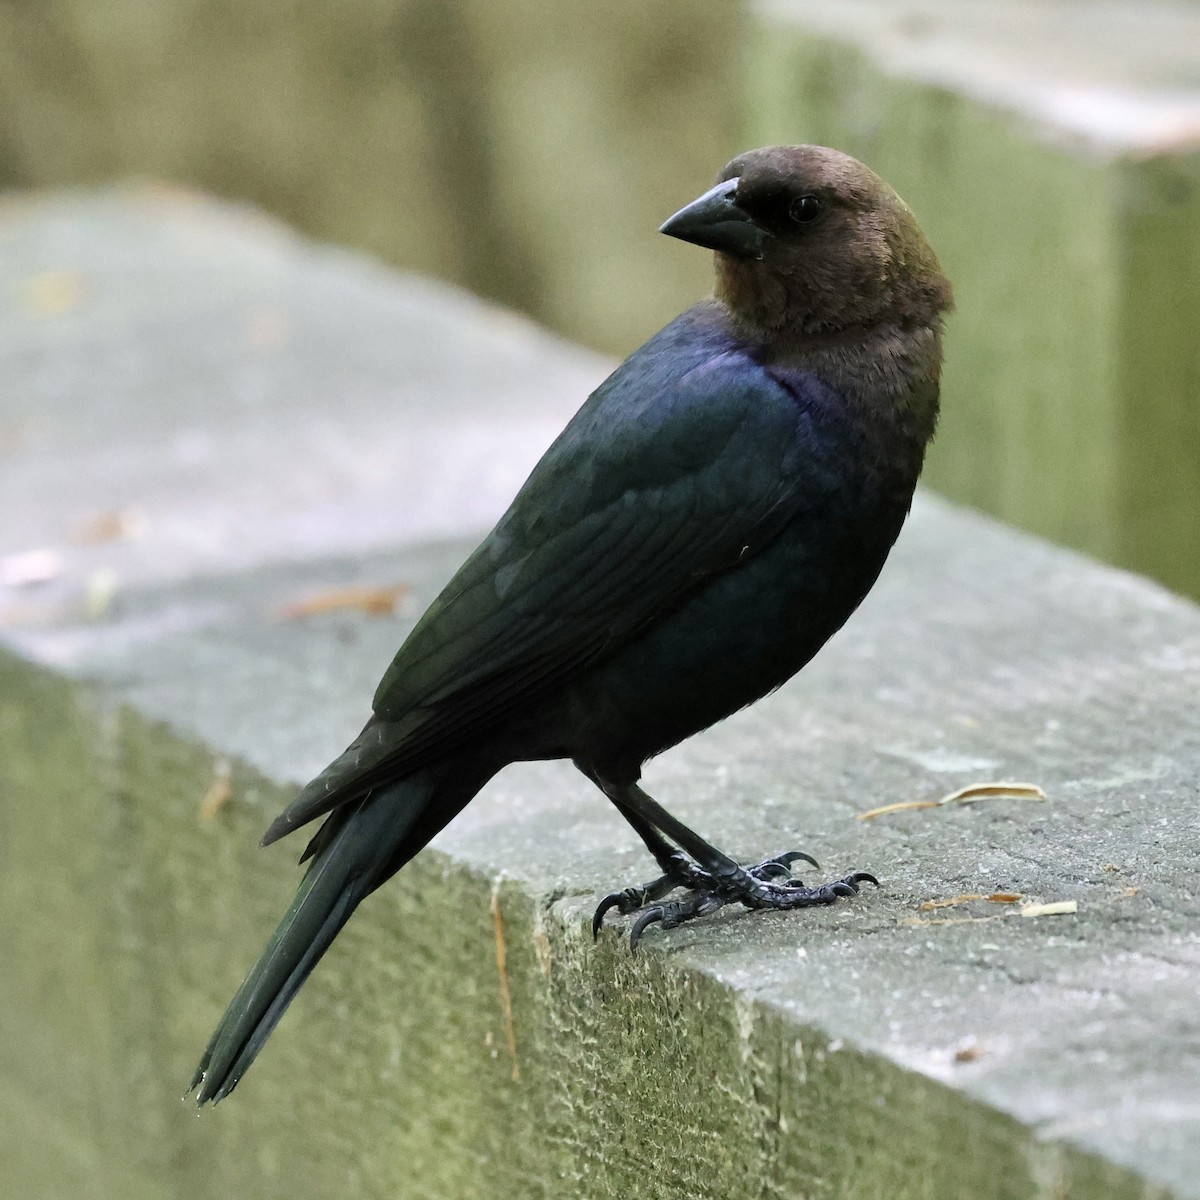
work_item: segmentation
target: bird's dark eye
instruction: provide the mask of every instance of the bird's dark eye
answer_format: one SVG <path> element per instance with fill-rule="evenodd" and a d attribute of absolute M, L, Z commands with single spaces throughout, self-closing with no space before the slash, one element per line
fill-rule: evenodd
<path fill-rule="evenodd" d="M 806 194 L 791 201 L 788 212 L 791 220 L 798 224 L 808 224 L 812 222 L 822 213 L 824 206 L 820 197 L 812 194 Z"/>

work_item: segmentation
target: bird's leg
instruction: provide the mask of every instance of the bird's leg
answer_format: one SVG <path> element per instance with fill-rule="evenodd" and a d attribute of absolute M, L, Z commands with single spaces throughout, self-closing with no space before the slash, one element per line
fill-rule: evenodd
<path fill-rule="evenodd" d="M 615 907 L 623 916 L 637 911 L 679 887 L 694 888 L 707 881 L 707 876 L 681 851 L 667 840 L 653 825 L 624 803 L 619 788 L 609 787 L 585 761 L 575 760 L 575 766 L 606 794 L 644 842 L 663 874 L 650 882 L 606 895 L 593 915 L 593 936 L 597 937 L 605 914 Z"/>
<path fill-rule="evenodd" d="M 605 914 L 614 907 L 623 914 L 641 911 L 630 935 L 633 949 L 647 925 L 658 922 L 669 928 L 713 911 L 734 900 L 750 908 L 787 909 L 831 904 L 841 896 L 856 895 L 862 882 L 878 883 L 874 876 L 860 871 L 819 887 L 806 887 L 790 873 L 791 863 L 802 860 L 816 867 L 818 863 L 803 851 L 789 851 L 744 868 L 679 822 L 636 784 L 616 785 L 592 776 L 643 839 L 665 874 L 641 888 L 629 888 L 605 897 L 593 917 L 593 932 L 597 934 Z M 659 903 L 672 890 L 682 887 L 692 893 L 678 900 Z"/>
<path fill-rule="evenodd" d="M 622 915 L 633 913 L 662 898 L 677 888 L 702 889 L 711 881 L 708 873 L 701 869 L 677 847 L 673 845 L 651 824 L 615 797 L 610 797 L 620 812 L 638 834 L 664 874 L 642 885 L 627 888 L 606 895 L 597 908 L 593 917 L 593 935 L 597 936 L 604 917 L 608 911 L 614 908 Z"/>

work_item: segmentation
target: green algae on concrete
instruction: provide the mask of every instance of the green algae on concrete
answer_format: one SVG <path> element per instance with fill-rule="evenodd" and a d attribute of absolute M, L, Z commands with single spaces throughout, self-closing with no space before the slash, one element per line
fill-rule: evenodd
<path fill-rule="evenodd" d="M 271 913 L 294 880 L 290 858 L 255 847 L 264 814 L 289 794 L 250 770 L 234 769 L 228 804 L 207 818 L 199 805 L 219 766 L 212 753 L 127 709 L 113 709 L 86 685 L 70 684 L 0 656 L 6 810 L 3 1139 L 6 1187 L 29 1200 L 67 1195 L 296 1198 L 342 1194 L 443 1198 L 485 1188 L 496 1197 L 722 1198 L 734 1195 L 1010 1200 L 1042 1196 L 1142 1200 L 1157 1193 L 1112 1164 L 1038 1141 L 1016 1120 L 760 1007 L 723 985 L 654 953 L 632 957 L 618 938 L 593 946 L 578 904 L 557 908 L 435 851 L 425 854 L 350 925 L 236 1098 L 200 1118 L 179 1095 L 235 970 L 253 958 Z M 508 1010 L 497 978 L 496 937 L 505 939 Z M 37 731 L 11 714 L 37 714 Z"/>

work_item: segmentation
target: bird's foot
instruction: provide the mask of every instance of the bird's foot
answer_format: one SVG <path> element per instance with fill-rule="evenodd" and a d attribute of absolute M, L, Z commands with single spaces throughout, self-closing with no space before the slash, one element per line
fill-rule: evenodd
<path fill-rule="evenodd" d="M 674 851 L 670 857 L 659 861 L 665 873 L 642 886 L 630 887 L 605 895 L 594 913 L 592 927 L 594 939 L 598 934 L 605 915 L 614 907 L 622 916 L 636 912 L 680 888 L 695 892 L 710 890 L 713 883 L 712 876 L 679 851 Z"/>
<path fill-rule="evenodd" d="M 792 851 L 722 874 L 706 871 L 681 854 L 662 876 L 644 885 L 609 894 L 599 904 L 593 918 L 593 934 L 597 937 L 605 915 L 614 908 L 622 915 L 638 914 L 630 933 L 631 950 L 635 950 L 646 927 L 657 922 L 668 929 L 714 911 L 728 903 L 739 902 L 751 909 L 787 909 L 833 904 L 839 897 L 857 895 L 860 883 L 869 882 L 878 887 L 878 879 L 866 872 L 856 872 L 819 887 L 807 887 L 790 872 L 791 863 L 802 860 L 816 867 L 816 861 L 803 852 Z M 676 900 L 664 899 L 679 887 L 690 893 Z"/>

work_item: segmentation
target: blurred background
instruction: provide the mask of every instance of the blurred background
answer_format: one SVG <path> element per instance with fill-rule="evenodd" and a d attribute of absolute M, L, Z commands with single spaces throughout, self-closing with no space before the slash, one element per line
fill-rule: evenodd
<path fill-rule="evenodd" d="M 896 185 L 916 210 L 958 290 L 944 389 L 945 417 L 925 480 L 949 496 L 1198 596 L 1200 591 L 1200 6 L 1183 2 L 826 0 L 571 3 L 551 0 L 357 0 L 336 6 L 311 0 L 4 0 L 0 5 L 0 186 L 11 191 L 155 180 L 257 204 L 307 233 L 452 282 L 513 307 L 586 346 L 622 356 L 710 286 L 705 257 L 655 235 L 660 220 L 697 193 L 734 152 L 769 141 L 823 141 L 860 156 Z"/>
<path fill-rule="evenodd" d="M 923 481 L 947 497 L 1200 598 L 1200 0 L 10 0 L 0 0 L 0 1075 L 0 1195 L 27 1196 L 367 1195 L 373 1182 L 428 1167 L 428 1195 L 531 1194 L 492 1185 L 497 1163 L 543 1171 L 540 1109 L 515 1105 L 494 985 L 501 922 L 482 872 L 443 906 L 441 859 L 419 859 L 371 920 L 352 923 L 341 967 L 329 959 L 239 1102 L 200 1126 L 177 1099 L 212 1023 L 294 887 L 293 853 L 258 854 L 264 822 L 357 731 L 381 667 L 467 543 L 500 512 L 538 454 L 609 366 L 711 289 L 710 256 L 656 233 L 738 151 L 773 142 L 823 142 L 862 157 L 909 200 L 954 285 L 940 428 Z M 1158 817 L 1191 756 L 1185 718 L 1099 693 L 1137 658 L 1187 684 L 1197 641 L 1145 653 L 1162 593 L 1115 579 L 1093 594 L 1116 647 L 1097 641 L 1091 691 L 994 663 L 995 710 L 1016 714 L 1003 736 L 953 706 L 914 718 L 913 750 L 832 759 L 849 792 L 866 779 L 889 800 L 936 793 L 937 771 L 990 770 L 1016 736 L 1056 767 L 1061 692 L 1116 744 L 1136 729 L 1156 755 L 1128 774 L 1098 735 L 1046 810 L 1094 858 L 1093 827 L 1142 830 L 1148 918 L 1117 916 L 1126 946 L 1185 927 L 1190 878 L 1146 865 L 1174 835 Z M 1048 1179 L 1051 1142 L 1018 1153 L 958 1097 L 910 1106 L 943 1153 L 1015 1197 L 1026 1169 Z M 919 1180 L 923 1150 L 904 1136 L 838 1065 L 833 1125 L 864 1119 L 881 1183 L 862 1194 L 897 1195 L 896 1169 L 923 1195 L 976 1195 L 974 1188 Z M 988 661 L 1046 589 L 1047 553 L 1009 539 L 988 580 L 1000 633 Z M 625 1108 L 591 1129 L 592 1057 L 549 1102 L 556 1145 L 629 1149 Z M 808 726 L 774 730 L 755 767 L 781 797 L 807 793 Z M 519 1021 L 550 991 L 540 914 L 536 934 L 512 918 L 509 947 Z M 792 1123 L 804 1195 L 852 1186 L 825 1168 L 807 1116 Z M 606 982 L 575 997 L 569 957 L 545 1012 L 625 1013 Z M 1076 646 L 1079 565 L 1051 554 L 1063 604 L 1038 624 Z M 581 812 L 565 878 L 592 879 L 605 814 L 595 802 Z M 1053 1037 L 1082 1073 L 1121 1074 L 1137 1041 L 1097 1058 Z M 954 614 L 962 647 L 980 606 L 940 591 L 929 609 Z M 1156 1155 L 1162 1108 L 1139 1111 L 1119 1109 Z M 1146 998 L 1185 950 L 1147 951 Z M 911 559 L 952 565 L 925 585 L 973 573 L 940 544 Z M 1105 1000 L 1159 1037 L 1153 1004 Z M 1152 1061 L 1187 1061 L 1183 1018 Z M 779 1091 L 742 1032 L 734 1058 Z M 910 602 L 893 627 L 902 639 L 926 609 Z M 438 1085 L 407 1069 L 427 1045 Z M 963 833 L 985 864 L 996 860 L 986 837 Z M 521 814 L 521 786 L 492 811 Z M 404 1000 L 442 994 L 450 979 L 454 1006 Z M 713 1030 L 749 1028 L 703 1009 Z M 487 1153 L 448 1157 L 454 1137 Z M 1048 1132 L 1041 1106 L 1017 1114 Z M 1084 1186 L 1070 1195 L 1135 1195 Z"/>

